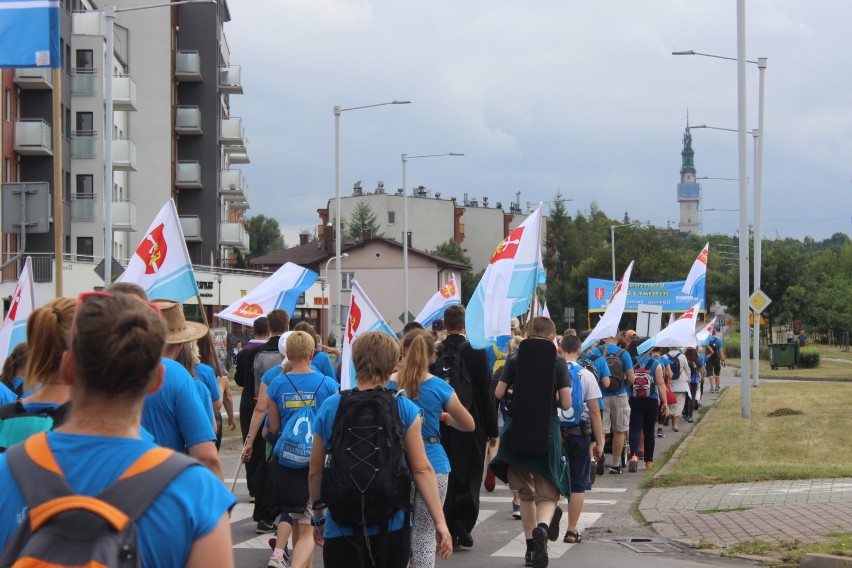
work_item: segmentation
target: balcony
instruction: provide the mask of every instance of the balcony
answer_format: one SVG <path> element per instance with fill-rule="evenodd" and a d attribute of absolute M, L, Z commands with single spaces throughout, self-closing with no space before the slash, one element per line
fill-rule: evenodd
<path fill-rule="evenodd" d="M 136 111 L 136 84 L 130 76 L 126 75 L 115 75 L 113 81 L 113 106 L 115 111 Z"/>
<path fill-rule="evenodd" d="M 98 154 L 98 147 L 99 139 L 96 131 L 79 130 L 72 131 L 71 144 L 71 157 L 75 159 L 90 159 L 95 158 Z"/>
<path fill-rule="evenodd" d="M 177 134 L 182 135 L 202 135 L 201 120 L 201 112 L 198 106 L 178 106 L 176 110 L 176 124 L 175 129 Z"/>
<path fill-rule="evenodd" d="M 102 36 L 106 36 L 106 21 L 101 11 L 83 11 L 73 13 L 72 18 L 72 34 L 77 35 Z"/>
<path fill-rule="evenodd" d="M 131 140 L 127 139 L 113 139 L 113 169 L 116 171 L 136 171 L 136 154 L 137 152 L 135 143 Z"/>
<path fill-rule="evenodd" d="M 14 72 L 14 81 L 21 89 L 28 90 L 48 90 L 52 89 L 52 70 L 48 68 L 17 68 Z M 239 80 L 239 72 L 236 79 Z"/>
<path fill-rule="evenodd" d="M 242 123 L 241 118 L 228 118 L 220 120 L 220 134 L 219 141 L 226 148 L 222 148 L 227 152 L 239 152 L 240 148 L 244 149 L 246 145 L 245 140 L 244 129 Z"/>
<path fill-rule="evenodd" d="M 238 201 L 227 202 L 227 206 L 229 211 L 242 211 L 246 210 L 250 208 L 250 206 L 247 200 L 240 200 Z"/>
<path fill-rule="evenodd" d="M 99 203 L 94 193 L 87 194 L 85 193 L 72 194 L 71 205 L 71 219 L 74 221 L 92 221 L 98 219 L 98 212 L 97 207 Z"/>
<path fill-rule="evenodd" d="M 201 222 L 199 216 L 179 216 L 182 231 L 186 242 L 202 242 L 201 229 Z"/>
<path fill-rule="evenodd" d="M 112 203 L 113 223 L 113 230 L 118 231 L 123 231 L 127 232 L 135 230 L 136 220 L 136 206 L 132 201 L 126 200 L 117 200 Z"/>
<path fill-rule="evenodd" d="M 181 188 L 202 188 L 201 173 L 201 166 L 199 161 L 179 161 L 177 165 L 176 176 L 176 187 Z"/>
<path fill-rule="evenodd" d="M 228 94 L 243 94 L 243 88 L 241 82 L 241 70 L 240 66 L 220 67 L 220 92 Z"/>
<path fill-rule="evenodd" d="M 191 82 L 198 82 L 202 81 L 200 62 L 200 54 L 196 51 L 178 51 L 176 61 L 175 77 L 178 81 Z"/>
<path fill-rule="evenodd" d="M 220 222 L 220 245 L 227 246 L 232 246 L 238 248 L 242 253 L 249 253 L 249 236 L 241 222 Z"/>
<path fill-rule="evenodd" d="M 242 149 L 241 151 L 231 152 L 227 152 L 228 162 L 230 164 L 249 164 L 250 160 L 246 149 Z M 227 150 L 229 148 L 224 148 Z"/>
<path fill-rule="evenodd" d="M 52 128 L 46 121 L 39 119 L 19 119 L 15 123 L 14 151 L 22 155 L 35 156 L 52 156 Z"/>
<path fill-rule="evenodd" d="M 226 170 L 221 172 L 221 180 L 219 193 L 225 201 L 242 201 L 246 200 L 247 188 L 245 181 L 240 170 Z"/>
<path fill-rule="evenodd" d="M 71 92 L 73 96 L 94 96 L 97 92 L 97 86 L 96 82 L 97 76 L 97 70 L 90 68 L 72 69 L 71 80 Z"/>

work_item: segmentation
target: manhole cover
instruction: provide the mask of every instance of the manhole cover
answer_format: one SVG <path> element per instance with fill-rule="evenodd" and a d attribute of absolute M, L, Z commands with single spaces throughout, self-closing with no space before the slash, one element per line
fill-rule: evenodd
<path fill-rule="evenodd" d="M 657 542 L 635 542 L 631 541 L 629 542 L 621 541 L 620 544 L 621 544 L 637 553 L 663 553 L 676 552 L 679 550 L 671 545 Z"/>

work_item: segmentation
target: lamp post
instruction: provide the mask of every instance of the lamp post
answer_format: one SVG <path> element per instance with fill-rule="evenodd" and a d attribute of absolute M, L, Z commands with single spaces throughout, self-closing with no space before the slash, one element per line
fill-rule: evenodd
<path fill-rule="evenodd" d="M 106 287 L 112 283 L 113 231 L 113 153 L 114 105 L 112 59 L 114 55 L 114 24 L 117 13 L 188 4 L 215 4 L 217 0 L 178 0 L 180 1 L 124 8 L 120 8 L 110 5 L 104 6 L 102 11 L 105 21 L 106 48 L 103 68 L 105 79 L 104 95 L 105 103 L 104 148 L 104 184 L 103 188 L 104 208 L 104 279 Z"/>
<path fill-rule="evenodd" d="M 340 174 L 339 158 L 340 156 L 340 117 L 343 112 L 390 105 L 410 104 L 411 101 L 403 100 L 396 100 L 387 102 L 346 108 L 338 106 L 333 106 L 333 111 L 335 119 L 335 190 L 336 208 L 335 231 L 335 258 L 341 256 L 342 241 L 341 228 L 342 224 L 341 215 Z M 338 323 L 343 330 L 342 322 L 340 322 L 341 308 L 341 288 L 342 284 L 341 279 L 340 267 L 338 262 L 336 269 L 336 285 L 333 287 L 336 292 L 336 311 Z"/>
<path fill-rule="evenodd" d="M 349 256 L 348 253 L 343 253 L 340 255 L 335 255 L 328 259 L 326 263 L 325 270 L 325 279 L 321 285 L 323 296 L 323 310 L 324 308 L 324 295 L 325 283 L 328 279 L 329 263 L 335 260 L 344 258 Z M 338 304 L 340 300 L 340 262 L 338 262 L 336 266 L 336 273 L 338 277 Z M 328 330 L 332 329 L 331 328 L 331 322 L 329 322 Z M 339 309 L 337 313 L 339 318 Z"/>
<path fill-rule="evenodd" d="M 464 157 L 463 153 L 449 152 L 451 153 L 420 155 L 410 156 L 406 154 L 401 154 L 403 188 L 403 234 L 402 239 L 403 243 L 403 277 L 404 281 L 403 286 L 403 325 L 408 324 L 409 310 L 409 279 L 408 256 L 409 243 L 408 242 L 408 217 L 407 194 L 407 180 L 406 176 L 407 166 L 407 160 L 412 159 L 446 157 Z"/>
<path fill-rule="evenodd" d="M 763 141 L 765 137 L 764 114 L 765 75 L 768 59 L 760 56 L 757 61 L 745 59 L 745 0 L 737 0 L 737 58 L 728 57 L 698 52 L 693 50 L 673 52 L 673 55 L 693 55 L 737 61 L 738 93 L 738 125 L 741 130 L 738 145 L 743 146 L 739 149 L 741 166 L 740 179 L 740 191 L 741 213 L 740 227 L 741 235 L 747 235 L 747 212 L 745 208 L 747 201 L 747 189 L 743 180 L 745 168 L 745 116 L 746 110 L 745 97 L 746 93 L 745 62 L 757 65 L 759 71 L 758 114 L 758 124 L 756 137 L 754 203 L 754 288 L 759 290 L 761 283 L 762 253 L 762 191 Z M 754 385 L 757 386 L 759 381 L 759 316 L 755 321 L 754 349 L 755 353 L 754 372 Z M 743 417 L 750 417 L 750 394 L 744 392 L 742 404 Z M 745 302 L 748 296 L 747 285 L 747 274 L 743 275 L 744 270 L 741 266 L 740 276 L 741 284 L 745 280 L 746 290 L 740 290 L 740 301 Z M 748 384 L 748 367 L 742 376 L 745 391 Z M 741 332 L 741 345 L 747 345 L 746 335 Z M 741 326 L 747 319 L 741 308 Z M 743 247 L 741 238 L 741 248 L 747 250 L 747 246 Z"/>

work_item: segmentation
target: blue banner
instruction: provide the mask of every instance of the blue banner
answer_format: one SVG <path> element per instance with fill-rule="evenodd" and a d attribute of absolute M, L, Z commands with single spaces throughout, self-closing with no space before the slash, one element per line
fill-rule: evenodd
<path fill-rule="evenodd" d="M 680 281 L 653 283 L 630 282 L 627 293 L 625 312 L 638 312 L 638 304 L 660 305 L 665 312 L 685 312 L 695 305 L 700 300 L 705 307 L 705 280 L 701 279 L 696 285 L 695 296 L 681 292 L 685 281 Z M 588 312 L 602 312 L 606 310 L 607 304 L 613 293 L 615 285 L 611 280 L 588 278 Z"/>
<path fill-rule="evenodd" d="M 60 39 L 60 0 L 0 0 L 0 68 L 23 68 L 34 67 L 57 68 L 61 67 Z"/>

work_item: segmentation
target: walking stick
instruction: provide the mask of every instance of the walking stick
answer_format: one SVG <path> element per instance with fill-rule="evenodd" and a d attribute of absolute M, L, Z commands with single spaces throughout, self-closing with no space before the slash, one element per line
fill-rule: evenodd
<path fill-rule="evenodd" d="M 245 453 L 246 448 L 248 445 L 249 440 L 247 439 L 240 454 L 236 471 L 235 471 L 230 489 L 230 491 L 233 495 L 238 479 L 238 476 L 241 470 L 243 463 L 243 457 Z"/>

